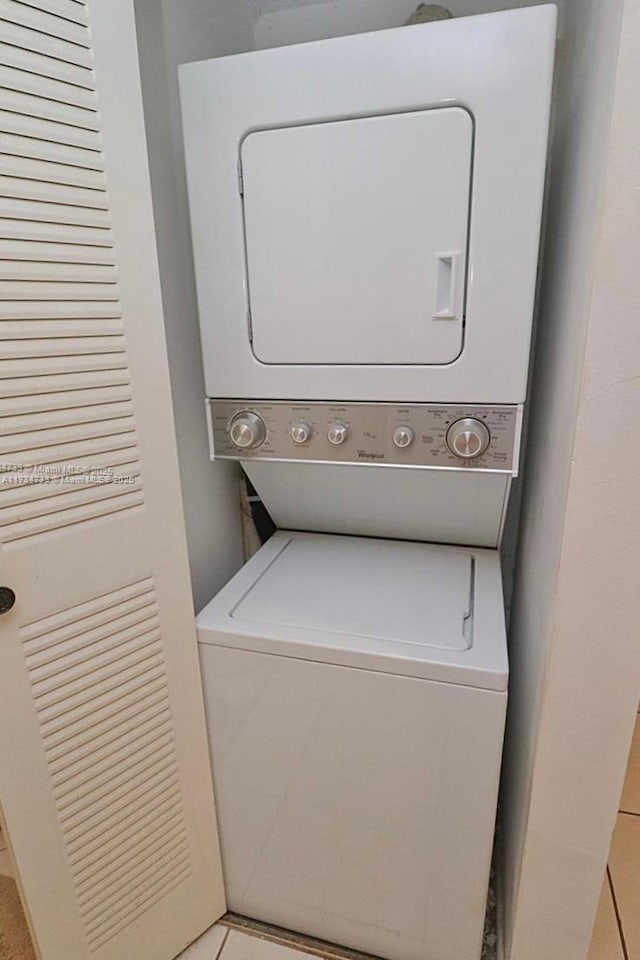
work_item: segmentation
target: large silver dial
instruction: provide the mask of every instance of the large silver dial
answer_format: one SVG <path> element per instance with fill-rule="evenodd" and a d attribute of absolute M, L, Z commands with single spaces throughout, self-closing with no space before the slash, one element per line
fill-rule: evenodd
<path fill-rule="evenodd" d="M 229 434 L 234 445 L 241 449 L 253 449 L 258 447 L 264 442 L 266 435 L 266 427 L 262 418 L 254 412 L 250 411 L 242 411 L 234 416 L 231 421 L 229 427 Z"/>
<path fill-rule="evenodd" d="M 487 450 L 490 440 L 489 430 L 483 422 L 473 417 L 465 417 L 454 422 L 449 428 L 446 435 L 446 444 L 451 453 L 462 459 L 469 460 L 479 457 Z"/>

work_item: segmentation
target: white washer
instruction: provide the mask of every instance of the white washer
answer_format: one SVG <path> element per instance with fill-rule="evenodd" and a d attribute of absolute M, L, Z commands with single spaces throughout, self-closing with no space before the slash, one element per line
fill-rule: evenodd
<path fill-rule="evenodd" d="M 480 956 L 507 695 L 507 660 L 499 560 L 496 551 L 279 531 L 198 616 L 198 631 L 228 905 L 232 911 L 393 960 L 475 960 Z"/>

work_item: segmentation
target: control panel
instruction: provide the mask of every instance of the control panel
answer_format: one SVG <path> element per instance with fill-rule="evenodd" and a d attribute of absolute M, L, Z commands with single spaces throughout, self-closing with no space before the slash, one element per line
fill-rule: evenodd
<path fill-rule="evenodd" d="M 210 399 L 209 410 L 213 453 L 216 458 L 370 464 L 432 468 L 469 469 L 505 473 L 516 473 L 520 415 L 518 406 L 449 405 L 427 404 L 292 402 Z"/>

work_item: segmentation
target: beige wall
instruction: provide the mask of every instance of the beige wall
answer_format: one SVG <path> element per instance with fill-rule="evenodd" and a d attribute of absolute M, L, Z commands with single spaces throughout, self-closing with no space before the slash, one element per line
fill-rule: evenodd
<path fill-rule="evenodd" d="M 640 12 L 637 0 L 626 0 L 611 141 L 607 140 L 610 89 L 617 43 L 617 3 L 594 4 L 592 20 L 585 25 L 574 81 L 565 104 L 567 114 L 559 128 L 566 141 L 553 191 L 534 385 L 534 398 L 512 632 L 512 708 L 505 786 L 507 889 L 511 893 L 507 913 L 512 960 L 585 960 L 640 691 L 639 597 L 638 593 L 640 444 L 636 441 L 640 416 L 640 271 L 640 177 L 637 170 L 640 127 L 637 99 Z M 602 208 L 598 202 L 603 172 L 606 186 Z M 584 284 L 593 268 L 593 284 Z M 573 126 L 576 110 L 583 118 Z"/>

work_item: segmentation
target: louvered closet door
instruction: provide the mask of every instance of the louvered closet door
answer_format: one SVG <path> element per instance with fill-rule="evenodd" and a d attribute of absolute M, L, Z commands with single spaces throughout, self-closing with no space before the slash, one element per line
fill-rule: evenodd
<path fill-rule="evenodd" d="M 200 687 L 172 421 L 131 0 L 0 0 L 0 463 L 0 582 L 15 590 L 16 606 L 0 617 L 0 796 L 36 941 L 42 960 L 162 960 L 173 956 L 222 913 L 224 904 Z"/>

